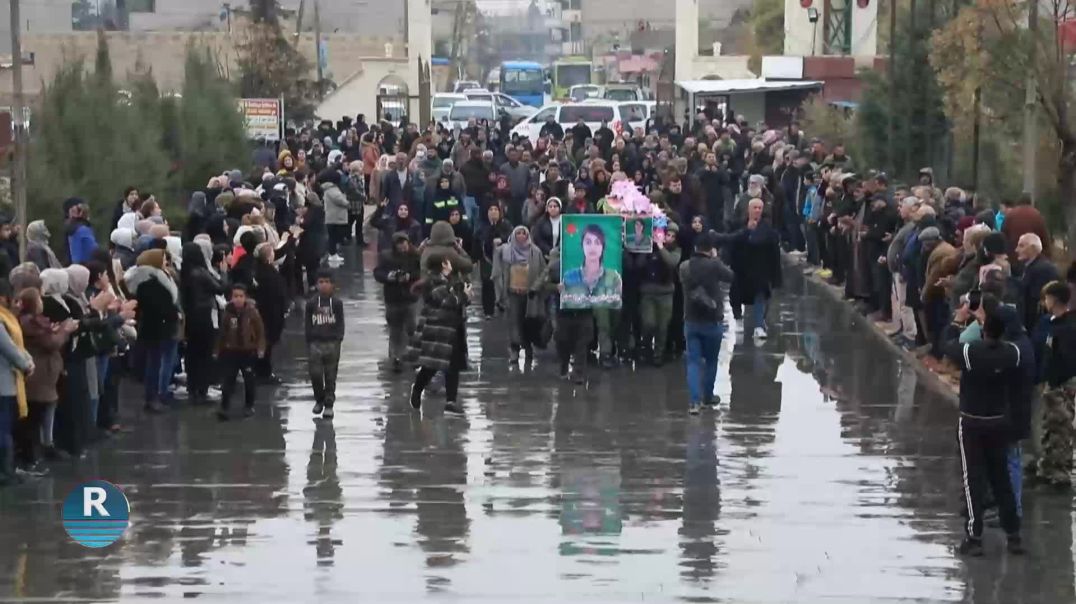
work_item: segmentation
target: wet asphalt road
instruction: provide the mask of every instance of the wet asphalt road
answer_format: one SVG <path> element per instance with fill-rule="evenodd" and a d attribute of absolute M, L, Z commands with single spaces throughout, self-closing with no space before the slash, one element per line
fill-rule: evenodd
<path fill-rule="evenodd" d="M 83 462 L 61 464 L 45 479 L 0 492 L 0 601 L 27 599 L 275 601 L 416 601 L 420 600 L 582 602 L 891 602 L 1062 603 L 1074 601 L 1071 496 L 1025 493 L 1026 558 L 1006 557 L 996 528 L 988 534 L 988 558 L 964 562 L 951 549 L 959 537 L 959 463 L 954 443 L 954 409 L 920 383 L 911 369 L 850 324 L 846 311 L 812 294 L 794 277 L 771 312 L 771 339 L 760 346 L 726 337 L 719 376 L 720 412 L 688 418 L 682 365 L 602 373 L 583 391 L 555 379 L 555 363 L 543 356 L 529 372 L 509 368 L 503 330 L 495 323 L 470 323 L 470 354 L 477 370 L 464 375 L 460 393 L 469 413 L 465 419 L 442 418 L 437 393 L 426 417 L 412 413 L 405 400 L 409 382 L 386 371 L 382 358 L 386 347 L 379 288 L 353 257 L 342 279 L 349 323 L 334 422 L 312 421 L 301 332 L 292 324 L 277 363 L 288 384 L 262 400 L 255 419 L 219 425 L 202 409 L 184 409 L 166 417 L 134 420 L 135 430 L 95 450 Z M 74 484 L 94 477 L 116 482 L 131 500 L 133 524 L 120 542 L 100 552 L 70 542 L 60 523 L 60 503 Z"/>

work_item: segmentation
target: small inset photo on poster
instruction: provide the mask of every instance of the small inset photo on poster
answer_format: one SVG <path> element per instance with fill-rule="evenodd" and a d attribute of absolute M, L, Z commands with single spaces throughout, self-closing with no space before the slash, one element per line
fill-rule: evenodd
<path fill-rule="evenodd" d="M 625 250 L 631 253 L 649 253 L 653 251 L 653 238 L 654 226 L 652 217 L 643 217 L 625 217 L 624 221 L 625 231 Z"/>
<path fill-rule="evenodd" d="M 599 308 L 618 309 L 622 307 L 623 220 L 620 216 L 587 214 L 564 215 L 561 222 L 562 280 L 561 309 L 584 309 Z"/>

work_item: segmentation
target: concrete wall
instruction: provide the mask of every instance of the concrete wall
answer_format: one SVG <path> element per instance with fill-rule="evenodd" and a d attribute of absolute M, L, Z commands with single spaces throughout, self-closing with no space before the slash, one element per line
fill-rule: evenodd
<path fill-rule="evenodd" d="M 602 36 L 610 36 L 615 33 L 619 33 L 622 44 L 627 44 L 631 32 L 636 30 L 640 21 L 646 22 L 652 29 L 675 29 L 675 14 L 668 0 L 582 0 L 582 24 L 584 37 L 591 42 Z M 738 10 L 750 8 L 753 0 L 697 0 L 699 9 L 699 19 L 705 29 L 722 29 L 728 26 L 733 16 Z"/>
<path fill-rule="evenodd" d="M 348 33 L 375 36 L 402 36 L 404 28 L 404 0 L 320 0 L 321 28 L 325 33 Z M 223 4 L 221 0 L 156 0 L 156 11 L 152 13 L 130 13 L 130 31 L 183 30 L 208 27 L 223 29 L 227 25 L 218 18 Z M 313 30 L 313 2 L 307 2 L 304 10 L 303 29 Z M 300 0 L 280 0 L 281 7 L 286 10 L 298 11 Z M 232 6 L 245 6 L 246 2 L 233 0 Z"/>
<path fill-rule="evenodd" d="M 114 72 L 120 77 L 134 69 L 138 60 L 150 67 L 162 91 L 179 90 L 183 79 L 183 60 L 189 42 L 211 48 L 223 62 L 226 70 L 234 69 L 235 61 L 234 38 L 223 32 L 150 32 L 146 33 L 108 32 L 108 37 Z M 69 34 L 45 35 L 27 35 L 23 41 L 25 51 L 35 53 L 35 65 L 24 68 L 24 82 L 28 94 L 34 95 L 40 92 L 42 83 L 49 81 L 66 57 L 83 56 L 91 63 L 97 42 L 96 32 L 74 32 Z M 403 59 L 405 46 L 400 38 L 368 38 L 345 34 L 329 34 L 323 36 L 328 49 L 328 71 L 338 83 L 354 73 L 362 64 L 362 57 L 385 57 L 385 44 L 392 44 L 392 56 Z M 314 65 L 315 44 L 313 34 L 301 34 L 298 48 Z M 9 99 L 11 87 L 10 71 L 5 71 L 0 74 L 0 97 Z"/>
<path fill-rule="evenodd" d="M 406 82 L 409 76 L 410 65 L 407 60 L 374 60 L 363 60 L 361 70 L 344 82 L 317 107 L 316 114 L 319 118 L 336 120 L 345 115 L 353 117 L 358 114 L 366 114 L 368 123 L 375 123 L 378 84 L 391 76 L 396 76 Z M 411 115 L 417 116 L 417 104 L 412 104 Z M 417 95 L 417 89 L 409 89 L 409 94 Z"/>

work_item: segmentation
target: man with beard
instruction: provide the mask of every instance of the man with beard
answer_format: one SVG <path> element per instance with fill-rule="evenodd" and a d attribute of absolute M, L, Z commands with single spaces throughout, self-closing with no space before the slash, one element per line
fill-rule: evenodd
<path fill-rule="evenodd" d="M 520 160 L 520 151 L 515 148 L 508 151 L 508 161 L 500 167 L 499 172 L 507 177 L 511 195 L 507 215 L 508 221 L 514 225 L 523 224 L 522 209 L 530 190 L 531 179 L 530 166 Z"/>

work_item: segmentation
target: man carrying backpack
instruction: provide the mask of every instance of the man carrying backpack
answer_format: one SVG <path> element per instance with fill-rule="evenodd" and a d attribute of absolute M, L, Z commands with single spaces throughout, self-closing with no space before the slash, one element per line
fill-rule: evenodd
<path fill-rule="evenodd" d="M 709 233 L 698 238 L 695 243 L 693 257 L 680 265 L 680 275 L 684 297 L 684 325 L 686 344 L 687 377 L 690 396 L 689 414 L 698 415 L 703 404 L 714 407 L 721 401 L 714 394 L 718 365 L 718 357 L 723 336 L 724 296 L 719 282 L 731 283 L 734 278 L 734 272 L 718 258 L 713 235 Z"/>

